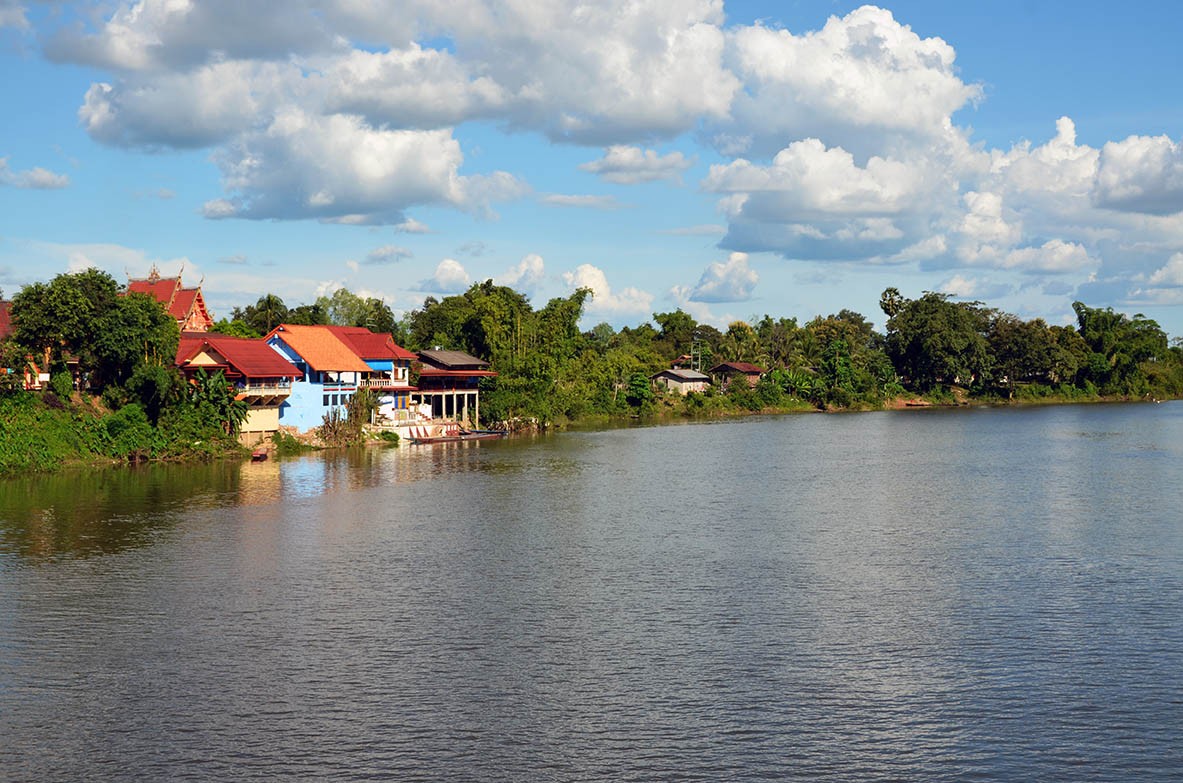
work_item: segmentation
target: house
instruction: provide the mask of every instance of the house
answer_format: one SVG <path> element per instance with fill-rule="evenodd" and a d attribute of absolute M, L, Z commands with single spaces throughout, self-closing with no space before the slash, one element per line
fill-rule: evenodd
<path fill-rule="evenodd" d="M 289 396 L 279 407 L 279 424 L 306 430 L 321 426 L 328 411 L 344 406 L 358 389 L 367 387 L 366 381 L 374 371 L 331 327 L 281 324 L 263 338 L 266 344 L 283 358 L 295 365 L 299 374 Z"/>
<path fill-rule="evenodd" d="M 401 420 L 411 417 L 411 394 L 418 390 L 410 384 L 410 366 L 417 358 L 415 354 L 396 344 L 389 333 L 375 333 L 363 327 L 325 326 L 370 367 L 371 371 L 361 379 L 360 385 L 369 388 L 379 396 L 383 413 L 388 419 Z"/>
<path fill-rule="evenodd" d="M 490 370 L 489 363 L 463 352 L 435 349 L 418 352 L 421 367 L 418 384 L 419 390 L 416 396 L 422 407 L 430 410 L 432 418 L 440 418 L 477 424 L 479 420 L 479 382 L 482 378 L 496 377 L 497 373 Z"/>
<path fill-rule="evenodd" d="M 201 332 L 182 333 L 177 352 L 176 365 L 191 380 L 201 369 L 211 374 L 221 371 L 234 388 L 236 397 L 249 405 L 248 415 L 240 427 L 240 440 L 247 445 L 255 444 L 278 430 L 280 408 L 291 394 L 293 379 L 301 376 L 301 371 L 261 340 L 241 338 Z"/>
<path fill-rule="evenodd" d="M 200 284 L 195 288 L 183 288 L 180 274 L 174 278 L 162 278 L 154 264 L 147 278 L 137 279 L 129 278 L 127 293 L 143 293 L 155 299 L 175 318 L 182 332 L 190 331 L 205 332 L 213 325 L 214 321 L 206 306 Z"/>
<path fill-rule="evenodd" d="M 50 373 L 42 368 L 48 368 L 48 351 L 39 365 L 32 354 L 27 355 L 19 367 L 7 368 L 0 368 L 0 373 L 8 375 L 22 375 L 20 385 L 26 390 L 39 390 L 48 385 L 50 378 Z M 12 336 L 14 329 L 11 316 L 11 310 L 12 302 L 8 300 L 0 300 L 0 341 L 6 340 Z"/>
<path fill-rule="evenodd" d="M 753 364 L 745 362 L 724 362 L 713 367 L 708 371 L 712 377 L 720 377 L 724 386 L 730 383 L 731 379 L 737 377 L 744 377 L 750 386 L 754 387 L 758 382 L 765 369 Z"/>
<path fill-rule="evenodd" d="M 684 395 L 693 392 L 703 392 L 711 383 L 711 378 L 706 374 L 690 369 L 671 368 L 650 376 L 651 381 L 665 387 L 669 391 Z"/>

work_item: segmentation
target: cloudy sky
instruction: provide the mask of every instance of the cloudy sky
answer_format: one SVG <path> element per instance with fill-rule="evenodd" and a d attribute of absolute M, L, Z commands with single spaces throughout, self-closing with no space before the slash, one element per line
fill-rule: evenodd
<path fill-rule="evenodd" d="M 537 305 L 584 285 L 596 292 L 584 323 L 634 324 L 678 307 L 714 325 L 763 313 L 808 318 L 850 306 L 882 324 L 878 295 L 889 285 L 912 297 L 933 289 L 1066 324 L 1073 300 L 1154 316 L 1174 336 L 1183 335 L 1183 46 L 1183 7 L 1174 2 L 1103 2 L 901 0 L 881 7 L 831 0 L 604 0 L 584 5 L 546 0 L 154 0 L 82 3 L 0 0 L 0 286 L 9 297 L 23 284 L 94 264 L 123 280 L 154 265 L 202 284 L 216 316 L 273 291 L 293 306 L 339 287 L 383 298 L 399 313 L 487 278 L 529 293 Z"/>

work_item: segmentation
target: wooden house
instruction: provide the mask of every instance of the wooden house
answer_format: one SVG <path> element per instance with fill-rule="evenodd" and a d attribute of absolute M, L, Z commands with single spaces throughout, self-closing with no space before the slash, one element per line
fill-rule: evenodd
<path fill-rule="evenodd" d="M 489 363 L 464 352 L 434 349 L 418 352 L 421 366 L 416 397 L 423 408 L 430 410 L 431 417 L 471 423 L 475 426 L 479 421 L 479 381 L 483 378 L 496 377 L 497 373 L 491 371 Z"/>
<path fill-rule="evenodd" d="M 766 370 L 756 365 L 745 362 L 724 362 L 712 367 L 709 371 L 710 375 L 720 379 L 721 384 L 725 387 L 736 377 L 743 377 L 749 385 L 754 387 Z"/>

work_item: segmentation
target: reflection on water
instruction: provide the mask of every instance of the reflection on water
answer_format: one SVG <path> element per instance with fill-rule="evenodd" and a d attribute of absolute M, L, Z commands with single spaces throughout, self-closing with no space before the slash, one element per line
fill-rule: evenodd
<path fill-rule="evenodd" d="M 108 553 L 152 543 L 158 534 L 189 514 L 200 509 L 274 504 L 405 482 L 416 482 L 473 470 L 509 475 L 521 471 L 521 466 L 480 460 L 479 450 L 499 447 L 497 442 L 472 441 L 423 447 L 379 447 L 317 453 L 258 462 L 224 461 L 190 464 L 161 464 L 103 469 L 81 469 L 0 481 L 0 556 L 9 553 L 35 559 Z M 529 445 L 524 441 L 516 441 L 514 447 Z"/>
<path fill-rule="evenodd" d="M 396 780 L 1169 780 L 1183 765 L 1183 523 L 1183 404 L 785 417 L 568 434 L 544 438 L 318 454 L 264 463 L 175 466 L 21 480 L 0 487 L 0 779 Z"/>

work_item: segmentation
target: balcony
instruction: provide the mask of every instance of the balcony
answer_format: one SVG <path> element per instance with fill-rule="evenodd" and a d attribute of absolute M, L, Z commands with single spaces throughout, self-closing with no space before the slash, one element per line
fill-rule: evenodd
<path fill-rule="evenodd" d="M 394 379 L 387 377 L 371 377 L 358 382 L 358 388 L 383 389 L 394 389 L 405 388 L 410 389 L 406 379 Z"/>
<path fill-rule="evenodd" d="M 236 387 L 235 392 L 236 399 L 247 401 L 250 405 L 274 405 L 291 394 L 292 387 L 290 382 L 277 383 L 273 382 L 267 383 L 248 383 Z"/>

